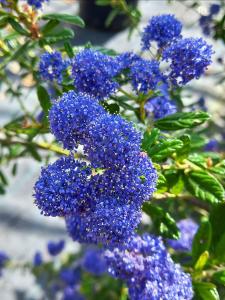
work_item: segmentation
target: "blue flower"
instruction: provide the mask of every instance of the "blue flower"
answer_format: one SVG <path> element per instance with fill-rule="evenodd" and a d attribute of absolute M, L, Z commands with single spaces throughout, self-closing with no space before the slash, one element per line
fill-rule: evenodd
<path fill-rule="evenodd" d="M 118 73 L 119 70 L 117 62 L 114 58 L 97 51 L 90 49 L 84 49 L 76 55 L 73 61 L 72 68 L 72 74 L 74 79 L 74 83 L 76 88 L 78 92 L 82 92 L 87 93 L 101 100 L 108 97 L 116 92 L 119 86 L 117 82 L 115 82 L 114 78 Z"/>
<path fill-rule="evenodd" d="M 43 261 L 43 259 L 42 255 L 40 251 L 37 251 L 34 256 L 33 259 L 33 265 L 36 267 L 42 265 Z"/>
<path fill-rule="evenodd" d="M 65 284 L 69 286 L 73 286 L 79 282 L 81 278 L 81 270 L 78 268 L 64 268 L 62 269 L 61 269 L 59 274 L 60 278 Z"/>
<path fill-rule="evenodd" d="M 0 251 L 0 278 L 2 275 L 2 270 L 5 266 L 8 261 L 9 261 L 9 257 L 4 251 Z"/>
<path fill-rule="evenodd" d="M 182 39 L 172 44 L 163 51 L 162 56 L 163 60 L 170 62 L 170 71 L 168 75 L 168 79 L 175 85 L 183 85 L 187 83 L 194 78 L 198 79 L 205 71 L 208 66 L 212 62 L 211 57 L 213 53 L 212 46 L 208 45 L 202 38 L 185 38 L 187 39 Z"/>
<path fill-rule="evenodd" d="M 205 145 L 204 150 L 207 151 L 218 151 L 219 147 L 219 144 L 217 140 L 216 139 L 212 139 Z"/>
<path fill-rule="evenodd" d="M 173 248 L 178 251 L 191 251 L 193 239 L 198 229 L 198 224 L 191 219 L 187 218 L 189 219 L 183 219 L 178 222 L 177 225 L 180 231 L 180 238 L 177 240 L 168 240 L 168 244 Z"/>
<path fill-rule="evenodd" d="M 206 15 L 208 16 L 201 16 L 199 19 L 199 25 L 201 26 L 203 33 L 207 36 L 209 36 L 211 32 L 212 28 L 212 16 L 210 15 Z"/>
<path fill-rule="evenodd" d="M 36 7 L 34 8 L 38 9 L 42 8 L 42 6 L 44 2 L 48 2 L 50 0 L 27 0 L 27 3 L 31 6 Z"/>
<path fill-rule="evenodd" d="M 42 169 L 41 174 L 34 187 L 35 194 L 34 192 L 35 203 L 44 215 L 49 216 L 64 216 L 84 209 L 91 202 L 92 196 L 92 191 L 90 187 L 88 178 L 91 174 L 91 168 L 84 163 L 76 160 L 71 156 L 67 157 L 62 157 L 53 163 Z"/>
<path fill-rule="evenodd" d="M 138 156 L 131 159 L 125 166 L 120 169 L 112 168 L 106 171 L 102 174 L 97 175 L 92 178 L 92 183 L 95 188 L 96 197 L 99 197 L 96 195 L 107 195 L 117 200 L 119 204 L 132 204 L 138 208 L 142 205 L 144 201 L 149 200 L 152 194 L 155 190 L 157 179 L 157 173 L 152 164 L 149 158 L 144 156 L 143 154 L 139 154 Z"/>
<path fill-rule="evenodd" d="M 49 241 L 47 245 L 47 248 L 50 255 L 55 256 L 59 254 L 63 251 L 65 245 L 65 241 L 64 240 L 60 240 L 57 242 Z"/>
<path fill-rule="evenodd" d="M 123 166 L 127 164 L 132 157 L 137 156 L 140 152 L 141 134 L 136 130 L 131 122 L 126 121 L 120 116 L 106 114 L 100 118 L 90 123 L 88 137 L 84 145 L 84 150 L 88 155 L 89 159 L 94 167 L 103 167 L 105 168 L 119 166 Z"/>
<path fill-rule="evenodd" d="M 215 15 L 219 13 L 221 6 L 221 5 L 214 3 L 215 4 L 211 4 L 209 10 L 210 15 Z"/>
<path fill-rule="evenodd" d="M 85 299 L 75 288 L 71 287 L 66 287 L 63 292 L 63 296 L 62 300 L 85 300 Z"/>
<path fill-rule="evenodd" d="M 177 112 L 177 108 L 174 102 L 169 99 L 168 97 L 161 96 L 150 99 L 146 102 L 145 106 L 145 110 L 148 117 L 152 117 L 156 120 L 167 116 L 168 115 L 173 114 Z"/>
<path fill-rule="evenodd" d="M 106 198 L 108 197 L 102 197 L 98 202 L 93 210 L 87 213 L 80 215 L 76 214 L 66 217 L 66 223 L 68 232 L 72 238 L 76 241 L 83 243 L 100 243 L 104 245 L 116 245 L 125 241 L 133 232 L 137 226 L 140 222 L 141 218 L 141 209 L 137 210 L 136 206 L 128 205 L 120 205 L 116 199 Z"/>
<path fill-rule="evenodd" d="M 110 250 L 104 251 L 109 273 L 113 276 L 122 279 L 127 283 L 129 290 L 129 295 L 131 300 L 146 300 L 151 299 L 158 300 L 162 299 L 171 300 L 175 299 L 178 300 L 182 299 L 189 300 L 193 298 L 193 293 L 191 279 L 189 275 L 183 272 L 180 265 L 174 263 L 171 258 L 164 245 L 161 238 L 146 234 L 141 236 L 134 235 L 130 237 L 126 244 Z"/>
<path fill-rule="evenodd" d="M 117 68 L 121 71 L 129 68 L 138 60 L 140 60 L 140 56 L 132 52 L 125 52 L 121 54 L 115 57 L 117 58 L 115 58 L 117 61 L 118 66 Z"/>
<path fill-rule="evenodd" d="M 143 59 L 139 58 L 141 59 L 135 61 L 131 66 L 129 75 L 131 79 L 131 83 L 134 90 L 138 93 L 142 93 L 146 94 L 151 90 L 155 90 L 157 86 L 163 79 L 163 77 L 160 71 L 159 66 L 159 62 L 158 62 L 154 60 L 150 61 Z"/>
<path fill-rule="evenodd" d="M 40 59 L 39 68 L 39 73 L 42 79 L 43 80 L 47 80 L 52 81 L 56 80 L 59 83 L 61 83 L 63 78 L 63 72 L 65 71 L 69 64 L 69 62 L 64 60 L 63 59 L 60 52 L 56 51 L 52 52 L 53 53 L 45 52 L 45 53 L 41 55 Z"/>
<path fill-rule="evenodd" d="M 82 265 L 85 270 L 97 276 L 99 276 L 106 272 L 107 269 L 105 260 L 103 255 L 103 251 L 99 249 L 92 248 L 88 248 L 90 249 L 87 249 L 83 257 L 83 260 Z"/>
<path fill-rule="evenodd" d="M 209 9 L 208 15 L 202 15 L 199 19 L 199 25 L 201 26 L 203 33 L 207 36 L 209 36 L 211 32 L 214 27 L 214 21 L 213 19 L 214 15 L 218 14 L 221 6 L 218 4 L 211 4 L 210 8 Z"/>
<path fill-rule="evenodd" d="M 64 93 L 60 99 L 54 103 L 49 113 L 49 119 L 51 131 L 55 136 L 58 141 L 63 143 L 64 148 L 73 149 L 84 142 L 85 137 L 89 131 L 89 127 L 90 123 L 106 113 L 104 109 L 97 103 L 96 99 L 92 98 L 85 94 L 77 94 L 73 91 L 67 92 L 69 93 Z"/>
<path fill-rule="evenodd" d="M 151 46 L 151 42 L 153 41 L 157 42 L 159 48 L 163 47 L 172 42 L 176 39 L 181 38 L 181 36 L 182 24 L 176 19 L 174 15 L 166 14 L 164 15 L 155 16 L 150 19 L 148 24 L 144 29 L 142 36 L 142 49 L 144 50 L 148 50 Z"/>

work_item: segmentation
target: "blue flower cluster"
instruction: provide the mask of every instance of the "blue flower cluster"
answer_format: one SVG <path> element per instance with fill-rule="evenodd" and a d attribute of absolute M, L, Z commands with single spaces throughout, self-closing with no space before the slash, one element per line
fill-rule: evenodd
<path fill-rule="evenodd" d="M 99 276 L 106 272 L 107 270 L 107 268 L 103 253 L 104 252 L 100 249 L 92 248 L 88 248 L 85 253 L 82 260 L 82 265 L 85 271 L 89 272 L 97 276 Z"/>
<path fill-rule="evenodd" d="M 27 0 L 27 3 L 31 6 L 32 6 L 37 9 L 38 9 L 42 8 L 42 4 L 43 6 L 44 2 L 48 2 L 50 0 Z"/>
<path fill-rule="evenodd" d="M 73 150 L 79 144 L 83 145 L 85 153 L 90 161 L 89 165 L 84 162 L 77 162 L 72 155 L 68 157 L 62 157 L 42 170 L 41 175 L 34 187 L 35 202 L 44 215 L 57 216 L 65 216 L 68 231 L 72 238 L 81 242 L 91 243 L 116 244 L 124 240 L 131 235 L 141 220 L 141 205 L 151 196 L 155 189 L 157 178 L 156 172 L 149 158 L 141 153 L 141 136 L 131 123 L 124 120 L 119 116 L 108 114 L 98 103 L 96 99 L 84 94 L 76 94 L 72 91 L 63 95 L 59 101 L 54 103 L 49 114 L 50 127 L 57 139 L 62 142 L 66 148 Z M 101 172 L 96 172 L 95 168 L 100 168 Z"/>
<path fill-rule="evenodd" d="M 7 262 L 8 260 L 9 262 L 9 257 L 4 251 L 0 251 L 0 278 L 2 274 L 2 270 L 5 266 Z"/>
<path fill-rule="evenodd" d="M 84 209 L 91 200 L 91 192 L 88 178 L 91 174 L 91 168 L 85 164 L 87 163 L 76 161 L 71 155 L 67 157 L 62 157 L 52 164 L 48 165 L 48 167 L 42 169 L 40 178 L 36 183 L 34 187 L 34 195 L 36 204 L 43 214 L 47 216 L 64 216 Z"/>
<path fill-rule="evenodd" d="M 36 253 L 34 255 L 33 259 L 33 263 L 34 267 L 38 267 L 42 265 L 43 261 L 42 253 L 40 251 L 36 251 Z"/>
<path fill-rule="evenodd" d="M 197 223 L 191 219 L 187 218 L 189 219 L 183 219 L 178 222 L 177 225 L 180 231 L 180 238 L 177 240 L 168 240 L 168 242 L 169 246 L 178 251 L 183 251 L 187 252 L 191 251 L 193 239 L 199 227 Z"/>
<path fill-rule="evenodd" d="M 58 102 L 56 100 L 49 113 L 50 124 L 52 133 L 54 134 L 57 140 L 63 144 L 64 148 L 72 150 L 78 146 L 78 144 L 83 144 L 87 138 L 88 128 L 91 122 L 103 115 L 104 115 L 105 111 L 102 106 L 99 105 L 96 100 L 92 98 L 86 94 L 77 94 L 73 91 L 64 94 Z"/>
<path fill-rule="evenodd" d="M 71 237 L 76 241 L 83 243 L 95 243 L 93 244 L 101 243 L 108 246 L 115 245 L 125 241 L 130 235 L 132 235 L 137 226 L 140 222 L 141 218 L 141 212 L 140 207 L 137 209 L 136 205 L 120 205 L 117 200 L 107 197 L 99 199 L 98 198 L 98 202 L 93 210 L 90 210 L 89 212 L 81 214 L 74 214 L 70 216 L 66 217 L 66 223 L 68 232 Z"/>
<path fill-rule="evenodd" d="M 145 109 L 147 116 L 154 116 L 152 117 L 156 120 L 164 117 L 168 115 L 173 114 L 177 112 L 177 108 L 174 102 L 170 101 L 167 97 L 160 97 L 160 96 L 151 99 L 147 101 L 145 105 Z"/>
<path fill-rule="evenodd" d="M 191 280 L 190 276 L 183 271 L 179 265 L 174 263 L 164 245 L 161 238 L 149 234 L 145 234 L 142 236 L 133 235 L 126 244 L 114 249 L 105 251 L 105 256 L 108 266 L 108 271 L 113 276 L 122 279 L 127 283 L 129 290 L 129 295 L 131 300 L 147 300 L 152 299 L 157 300 L 166 299 L 164 300 L 182 299 L 189 300 L 193 298 L 193 293 Z"/>
<path fill-rule="evenodd" d="M 175 85 L 183 85 L 187 83 L 191 80 L 195 78 L 197 79 L 203 74 L 207 67 L 211 62 L 211 57 L 213 53 L 212 46 L 210 46 L 201 38 L 196 39 L 194 38 L 184 38 L 186 39 L 181 39 L 176 42 L 171 44 L 169 47 L 165 48 L 162 54 L 162 59 L 165 61 L 170 62 L 170 70 L 168 76 L 170 81 Z"/>
<path fill-rule="evenodd" d="M 87 93 L 101 100 L 115 93 L 119 86 L 117 82 L 113 78 L 118 74 L 119 70 L 117 60 L 110 56 L 104 54 L 99 51 L 97 51 L 90 49 L 84 49 L 77 54 L 73 60 L 72 65 L 72 73 L 74 80 L 74 85 L 78 92 L 82 92 Z"/>
<path fill-rule="evenodd" d="M 201 26 L 202 30 L 205 35 L 209 36 L 214 26 L 214 24 L 213 20 L 214 16 L 218 14 L 220 10 L 221 6 L 221 5 L 215 3 L 210 5 L 208 15 L 202 15 L 199 19 L 199 25 Z"/>
<path fill-rule="evenodd" d="M 131 82 L 133 87 L 136 92 L 146 94 L 151 90 L 155 90 L 157 86 L 163 79 L 163 77 L 160 71 L 159 66 L 159 62 L 155 60 L 148 61 L 148 60 L 143 59 L 139 58 L 141 59 L 135 61 L 131 66 L 130 71 Z"/>
<path fill-rule="evenodd" d="M 63 251 L 65 244 L 65 242 L 66 241 L 62 240 L 57 241 L 59 242 L 49 241 L 47 245 L 48 251 L 50 255 L 55 256 L 59 254 Z"/>
<path fill-rule="evenodd" d="M 65 244 L 64 240 L 59 240 L 58 242 L 48 241 L 47 248 L 48 252 L 51 256 L 49 261 L 44 261 L 41 251 L 36 252 L 33 258 L 33 266 L 37 281 L 43 289 L 45 294 L 48 299 L 57 299 L 72 300 L 77 299 L 84 300 L 85 298 L 81 295 L 79 291 L 80 287 L 79 285 L 81 280 L 81 271 L 82 271 L 80 262 L 78 261 L 73 262 L 69 267 L 66 263 L 59 264 L 57 260 L 57 265 L 55 268 L 55 256 L 62 252 L 64 248 Z"/>
<path fill-rule="evenodd" d="M 172 15 L 165 14 L 153 17 L 149 22 L 142 35 L 142 44 L 143 50 L 149 49 L 152 41 L 156 41 L 158 45 L 158 57 L 164 61 L 170 62 L 170 69 L 164 78 L 166 80 L 174 85 L 184 85 L 194 78 L 198 79 L 203 74 L 207 67 L 211 62 L 211 57 L 213 53 L 212 47 L 200 38 L 182 38 L 181 32 L 182 26 L 180 22 Z M 150 69 L 149 65 L 151 62 L 147 61 L 145 64 L 142 60 L 139 67 L 134 68 L 134 76 L 137 76 L 141 78 L 145 77 L 146 70 L 149 70 L 149 74 L 146 73 L 151 79 L 157 76 L 159 81 L 163 79 L 157 73 Z M 145 92 L 145 86 L 148 89 L 155 89 L 156 85 L 150 86 L 143 85 L 143 79 L 135 84 L 135 88 L 139 87 L 140 92 Z M 218 9 L 213 7 L 211 14 L 215 14 Z"/>
<path fill-rule="evenodd" d="M 173 114 L 177 112 L 177 108 L 175 103 L 171 100 L 169 92 L 169 88 L 167 84 L 161 84 L 158 88 L 157 92 L 161 93 L 157 96 L 150 98 L 145 104 L 145 109 L 146 115 L 148 118 L 152 118 L 155 120 L 165 117 L 168 115 Z"/>
<path fill-rule="evenodd" d="M 94 167 L 101 167 L 105 168 L 116 167 L 122 167 L 126 165 L 134 158 L 139 155 L 140 151 L 141 135 L 133 126 L 132 123 L 126 121 L 119 116 L 114 115 L 104 114 L 95 122 L 90 123 L 87 141 L 85 142 L 84 147 L 85 150 L 88 155 L 91 162 Z"/>
<path fill-rule="evenodd" d="M 142 36 L 142 48 L 143 50 L 147 50 L 151 47 L 151 42 L 153 41 L 157 42 L 158 47 L 164 47 L 173 41 L 178 38 L 181 38 L 181 34 L 182 26 L 181 22 L 176 19 L 174 15 L 166 14 L 167 15 L 163 15 L 155 16 L 150 19 L 148 24 L 144 29 Z"/>
<path fill-rule="evenodd" d="M 207 151 L 213 151 L 211 152 L 215 151 L 218 151 L 219 149 L 219 145 L 218 140 L 214 139 L 210 139 L 212 140 L 208 140 L 210 141 L 205 145 L 204 150 Z"/>
<path fill-rule="evenodd" d="M 84 296 L 81 295 L 75 288 L 71 287 L 67 287 L 64 289 L 63 296 L 62 300 L 85 300 Z"/>
<path fill-rule="evenodd" d="M 39 69 L 39 73 L 41 77 L 43 80 L 56 81 L 61 84 L 63 77 L 63 73 L 69 65 L 69 61 L 63 59 L 61 53 L 57 51 L 55 51 L 51 53 L 47 52 L 43 53 L 41 57 L 40 58 Z"/>

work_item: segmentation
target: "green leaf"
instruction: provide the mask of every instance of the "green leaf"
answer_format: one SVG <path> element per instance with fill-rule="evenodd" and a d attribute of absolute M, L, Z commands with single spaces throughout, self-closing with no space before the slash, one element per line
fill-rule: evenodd
<path fill-rule="evenodd" d="M 197 270 L 199 271 L 203 269 L 207 262 L 209 258 L 209 253 L 208 251 L 204 251 L 200 256 L 197 261 L 194 267 L 196 271 Z"/>
<path fill-rule="evenodd" d="M 157 193 L 165 193 L 163 192 L 167 191 L 168 187 L 166 178 L 165 177 L 162 173 L 158 173 L 157 188 Z"/>
<path fill-rule="evenodd" d="M 11 171 L 12 175 L 15 176 L 17 172 L 17 167 L 18 167 L 17 163 L 14 163 Z"/>
<path fill-rule="evenodd" d="M 214 207 L 213 208 L 210 213 L 209 220 L 212 226 L 212 242 L 211 246 L 213 251 L 215 251 L 215 249 L 218 243 L 224 234 L 225 232 L 225 224 L 224 220 L 225 212 L 225 203 L 222 203 Z"/>
<path fill-rule="evenodd" d="M 54 14 L 49 14 L 43 15 L 43 17 L 42 18 L 46 20 L 56 20 L 60 22 L 63 22 L 71 24 L 78 26 L 82 28 L 85 27 L 85 23 L 82 18 L 78 17 L 80 16 L 68 15 L 70 14 L 52 13 Z"/>
<path fill-rule="evenodd" d="M 103 105 L 106 110 L 111 114 L 119 114 L 120 108 L 118 105 L 119 104 L 113 103 L 114 104 L 109 104 L 105 102 L 104 101 Z"/>
<path fill-rule="evenodd" d="M 192 246 L 192 254 L 193 262 L 195 263 L 204 252 L 209 250 L 212 238 L 212 230 L 211 225 L 209 221 L 203 221 L 200 226 L 194 238 Z"/>
<path fill-rule="evenodd" d="M 7 179 L 2 171 L 0 171 L 0 179 L 3 185 L 8 185 L 8 183 Z"/>
<path fill-rule="evenodd" d="M 179 161 L 181 161 L 187 158 L 189 154 L 191 149 L 190 144 L 191 141 L 189 135 L 184 135 L 178 138 L 183 142 L 183 147 L 177 151 L 176 155 L 176 159 Z"/>
<path fill-rule="evenodd" d="M 219 259 L 219 260 L 224 262 L 225 260 L 225 232 L 221 237 L 217 244 L 215 248 L 215 254 L 217 259 Z"/>
<path fill-rule="evenodd" d="M 74 52 L 72 47 L 70 43 L 69 42 L 65 42 L 64 45 L 65 50 L 67 54 L 69 57 L 69 58 L 73 58 L 74 56 Z"/>
<path fill-rule="evenodd" d="M 221 284 L 225 286 L 225 268 L 224 270 L 214 273 L 212 277 L 212 280 L 219 284 Z"/>
<path fill-rule="evenodd" d="M 44 33 L 44 35 L 53 30 L 59 23 L 59 21 L 55 20 L 51 20 L 45 24 L 42 28 L 41 31 L 43 35 Z"/>
<path fill-rule="evenodd" d="M 184 176 L 184 180 L 186 189 L 194 196 L 204 201 L 212 203 L 217 203 L 224 200 L 224 191 L 223 187 L 217 179 L 213 176 L 202 170 L 203 171 L 194 171 L 190 172 Z"/>
<path fill-rule="evenodd" d="M 8 21 L 9 23 L 15 31 L 22 35 L 26 36 L 30 36 L 30 33 L 21 26 L 15 19 L 9 18 L 8 17 Z"/>
<path fill-rule="evenodd" d="M 167 212 L 162 208 L 156 205 L 146 202 L 145 202 L 143 206 L 143 210 L 146 214 L 150 216 L 156 229 L 157 233 L 162 235 L 167 238 L 175 239 L 179 238 L 179 231 L 177 227 L 176 222 L 170 215 L 168 212 Z"/>
<path fill-rule="evenodd" d="M 34 146 L 33 145 L 29 145 L 28 147 L 27 145 L 27 149 L 28 151 L 34 159 L 40 162 L 41 162 L 42 158 L 41 157 Z"/>
<path fill-rule="evenodd" d="M 48 115 L 48 112 L 51 107 L 51 103 L 50 98 L 47 91 L 44 87 L 39 85 L 37 88 L 37 93 L 38 99 L 43 110 L 46 115 Z"/>
<path fill-rule="evenodd" d="M 67 29 L 56 30 L 49 32 L 41 39 L 40 38 L 40 43 L 55 43 L 61 41 L 67 40 L 68 39 L 72 39 L 74 37 L 74 33 L 73 30 L 66 28 Z"/>
<path fill-rule="evenodd" d="M 207 282 L 194 282 L 193 284 L 196 295 L 200 296 L 202 300 L 220 300 L 220 298 L 217 290 L 215 285 L 211 283 Z"/>
<path fill-rule="evenodd" d="M 177 139 L 166 139 L 164 140 L 160 140 L 160 142 L 154 146 L 147 150 L 148 155 L 150 156 L 153 161 L 160 162 L 171 156 L 175 152 L 183 147 L 183 143 L 181 140 Z"/>
<path fill-rule="evenodd" d="M 201 111 L 197 111 L 199 112 L 192 112 L 176 113 L 168 116 L 162 119 L 157 120 L 154 124 L 158 128 L 162 130 L 178 130 L 186 128 L 192 128 L 197 126 L 203 123 L 208 120 L 209 120 L 210 117 L 208 113 Z"/>
<path fill-rule="evenodd" d="M 155 128 L 150 131 L 152 132 L 146 131 L 145 131 L 142 142 L 142 149 L 147 152 L 150 148 L 155 142 L 158 138 L 160 133 L 160 130 L 156 128 Z"/>
<path fill-rule="evenodd" d="M 8 15 L 4 15 L 0 17 L 0 28 L 1 28 L 5 27 L 8 23 Z"/>

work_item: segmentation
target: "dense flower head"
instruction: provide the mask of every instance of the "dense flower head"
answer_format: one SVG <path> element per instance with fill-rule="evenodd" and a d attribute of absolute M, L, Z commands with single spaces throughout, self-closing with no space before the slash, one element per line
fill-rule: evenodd
<path fill-rule="evenodd" d="M 160 96 L 151 99 L 146 102 L 145 107 L 146 114 L 148 117 L 152 117 L 156 120 L 164 117 L 168 115 L 173 114 L 177 112 L 177 109 L 176 104 L 167 97 Z"/>
<path fill-rule="evenodd" d="M 215 3 L 216 4 L 211 4 L 209 8 L 209 11 L 207 15 L 202 15 L 199 19 L 199 25 L 201 26 L 203 33 L 207 36 L 209 36 L 213 29 L 215 25 L 214 22 L 213 17 L 219 13 L 221 7 L 220 5 Z"/>
<path fill-rule="evenodd" d="M 123 204 L 127 204 L 131 203 L 139 208 L 143 203 L 145 201 L 149 199 L 155 190 L 157 178 L 157 173 L 152 164 L 149 158 L 141 154 L 137 155 L 139 156 L 132 158 L 129 163 L 119 170 L 114 168 L 107 170 L 102 174 L 97 175 L 92 178 L 93 185 L 95 186 L 95 191 L 96 195 L 100 194 L 109 196 L 117 199 L 118 203 Z"/>
<path fill-rule="evenodd" d="M 98 199 L 98 203 L 96 203 L 96 206 L 91 212 L 82 214 L 74 214 L 70 216 L 66 217 L 66 223 L 68 232 L 73 239 L 82 243 L 100 243 L 104 245 L 115 245 L 125 241 L 129 237 L 140 222 L 141 218 L 141 211 L 136 209 L 136 207 L 129 205 L 119 205 L 117 200 L 109 198 L 103 197 L 104 198 Z"/>
<path fill-rule="evenodd" d="M 87 134 L 89 125 L 92 121 L 105 114 L 105 111 L 102 106 L 99 105 L 95 99 L 86 94 L 78 94 L 73 91 L 68 92 L 63 94 L 59 101 L 55 101 L 49 113 L 49 119 L 51 131 L 55 136 L 58 141 L 63 143 L 64 148 L 73 149 L 83 142 Z"/>
<path fill-rule="evenodd" d="M 116 59 L 118 64 L 118 69 L 122 71 L 122 70 L 129 69 L 136 61 L 140 59 L 140 56 L 132 52 L 125 52 L 121 54 L 117 56 L 116 55 Z"/>
<path fill-rule="evenodd" d="M 68 61 L 64 60 L 62 57 L 61 53 L 59 51 L 55 51 L 51 53 L 47 52 L 41 55 L 39 65 L 39 73 L 42 79 L 43 80 L 56 81 L 61 84 L 63 77 L 63 73 L 66 69 L 68 66 Z"/>
<path fill-rule="evenodd" d="M 81 277 L 81 272 L 80 268 L 68 267 L 63 267 L 60 271 L 59 275 L 61 280 L 67 285 L 69 286 L 73 286 L 77 284 L 80 281 Z"/>
<path fill-rule="evenodd" d="M 56 242 L 54 241 L 49 241 L 47 245 L 47 248 L 50 255 L 55 256 L 61 253 L 63 250 L 65 246 L 65 242 L 64 240 L 60 240 Z"/>
<path fill-rule="evenodd" d="M 106 272 L 107 269 L 105 260 L 103 255 L 103 251 L 101 249 L 91 248 L 90 248 L 85 251 L 82 261 L 82 265 L 85 270 L 97 276 L 101 275 Z"/>
<path fill-rule="evenodd" d="M 74 83 L 76 88 L 78 92 L 82 92 L 87 93 L 101 100 L 115 93 L 115 92 L 119 86 L 114 80 L 114 78 L 118 72 L 118 67 L 117 60 L 110 56 L 104 54 L 99 51 L 97 51 L 90 49 L 84 49 L 77 54 L 74 59 L 72 65 L 72 74 L 74 79 Z"/>
<path fill-rule="evenodd" d="M 207 16 L 204 15 L 199 18 L 199 24 L 202 29 L 203 33 L 207 36 L 209 36 L 211 32 L 213 24 L 212 23 L 212 17 L 211 15 L 207 15 Z"/>
<path fill-rule="evenodd" d="M 170 300 L 174 299 L 178 300 L 182 299 L 189 300 L 193 298 L 193 291 L 190 276 L 184 273 L 180 266 L 174 263 L 164 245 L 161 238 L 149 234 L 145 234 L 141 237 L 136 235 L 131 236 L 127 242 L 127 243 L 112 250 L 105 250 L 105 256 L 109 272 L 113 276 L 125 280 L 128 286 L 131 300 L 147 300 L 151 299 L 156 300 Z"/>
<path fill-rule="evenodd" d="M 163 15 L 155 16 L 150 19 L 148 24 L 144 29 L 142 36 L 142 48 L 143 50 L 147 50 L 151 47 L 151 42 L 153 41 L 157 42 L 159 48 L 166 46 L 169 42 L 170 43 L 175 40 L 173 39 L 181 38 L 181 34 L 182 26 L 181 22 L 176 19 L 174 15 L 166 14 Z"/>
<path fill-rule="evenodd" d="M 53 163 L 42 169 L 41 174 L 34 187 L 35 194 L 34 192 L 35 203 L 44 215 L 49 216 L 64 216 L 83 209 L 86 207 L 91 200 L 92 194 L 88 178 L 91 174 L 91 168 L 84 162 L 77 161 L 71 156 L 65 157 L 63 156 Z"/>
<path fill-rule="evenodd" d="M 131 79 L 131 83 L 133 88 L 136 92 L 141 93 L 147 94 L 150 90 L 155 90 L 157 86 L 163 79 L 163 77 L 160 71 L 159 66 L 159 62 L 152 60 L 151 61 L 143 59 L 139 58 L 141 59 L 135 61 L 131 66 L 129 75 Z"/>
<path fill-rule="evenodd" d="M 204 150 L 207 151 L 218 151 L 219 149 L 219 145 L 218 140 L 214 139 L 210 139 L 212 140 L 208 140 L 210 141 L 205 145 Z"/>
<path fill-rule="evenodd" d="M 198 225 L 196 222 L 189 218 L 187 219 L 183 219 L 178 222 L 177 225 L 180 231 L 180 238 L 177 240 L 168 240 L 168 244 L 173 248 L 178 251 L 191 251 L 193 239 L 197 231 L 199 226 Z"/>
<path fill-rule="evenodd" d="M 94 121 L 90 124 L 89 129 L 88 137 L 84 145 L 84 149 L 88 156 L 91 162 L 94 167 L 105 167 L 105 168 L 117 166 L 123 166 L 127 164 L 131 158 L 139 154 L 140 152 L 141 134 L 136 130 L 131 122 L 126 121 L 120 116 L 106 114 L 100 118 Z"/>
<path fill-rule="evenodd" d="M 177 85 L 183 85 L 187 83 L 194 78 L 198 79 L 204 72 L 208 66 L 211 62 L 211 57 L 213 53 L 212 46 L 208 45 L 202 38 L 184 38 L 186 39 L 181 39 L 175 43 L 172 44 L 163 51 L 162 56 L 163 60 L 170 62 L 170 71 L 168 77 L 172 84 Z"/>
<path fill-rule="evenodd" d="M 42 253 L 39 251 L 38 251 L 34 254 L 33 261 L 33 265 L 36 267 L 40 266 L 41 264 L 42 266 L 43 260 Z"/>
<path fill-rule="evenodd" d="M 79 293 L 76 289 L 76 288 L 69 286 L 64 289 L 63 296 L 62 300 L 85 300 L 84 296 Z"/>
<path fill-rule="evenodd" d="M 209 11 L 210 15 L 214 15 L 218 14 L 221 8 L 221 5 L 216 3 L 214 3 L 210 5 Z"/>
<path fill-rule="evenodd" d="M 43 6 L 44 2 L 48 2 L 50 0 L 27 0 L 27 3 L 31 6 L 32 6 L 37 9 L 38 9 L 42 8 L 42 4 Z"/>

